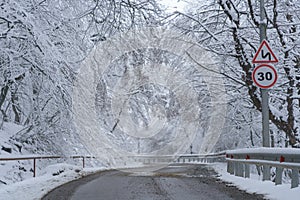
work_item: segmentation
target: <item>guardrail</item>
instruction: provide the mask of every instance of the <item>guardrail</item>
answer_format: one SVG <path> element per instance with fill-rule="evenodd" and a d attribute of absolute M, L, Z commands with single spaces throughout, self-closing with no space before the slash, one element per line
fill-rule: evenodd
<path fill-rule="evenodd" d="M 196 163 L 194 162 L 201 163 L 210 163 L 220 161 L 225 161 L 225 152 L 219 152 L 221 153 L 203 154 L 191 154 L 171 155 L 139 155 L 129 156 L 129 158 L 133 160 L 135 162 L 140 162 L 144 164 L 161 163 L 192 163 L 190 162 Z"/>
<path fill-rule="evenodd" d="M 225 161 L 225 152 L 220 152 L 222 153 L 208 154 L 192 154 L 170 155 L 139 155 L 129 156 L 127 157 L 127 161 L 138 162 L 145 164 L 162 163 L 168 164 L 173 163 L 196 163 L 194 162 L 201 163 L 210 163 L 218 161 Z M 0 162 L 3 161 L 13 161 L 28 160 L 32 160 L 33 166 L 32 171 L 33 169 L 33 177 L 36 177 L 37 165 L 37 160 L 50 159 L 69 159 L 67 158 L 76 159 L 81 159 L 82 163 L 82 167 L 85 168 L 86 159 L 89 158 L 96 158 L 93 156 L 85 156 L 79 155 L 69 156 L 47 155 L 23 155 L 25 156 L 9 157 L 0 157 Z"/>
<path fill-rule="evenodd" d="M 181 155 L 177 158 L 177 162 L 180 163 L 188 163 L 192 162 L 205 163 L 222 162 L 226 161 L 225 160 L 225 152 L 220 152 L 220 153 L 202 154 L 187 154 Z"/>
<path fill-rule="evenodd" d="M 0 157 L 0 161 L 11 161 L 28 160 L 33 160 L 33 177 L 36 177 L 36 168 L 37 160 L 48 159 L 63 159 L 70 158 L 74 159 L 81 158 L 82 160 L 82 167 L 85 168 L 85 159 L 88 158 L 95 158 L 91 156 L 80 156 L 82 155 L 66 156 L 46 155 L 34 155 L 30 156 L 26 155 L 27 156 L 13 157 Z"/>
<path fill-rule="evenodd" d="M 227 172 L 241 177 L 250 178 L 250 165 L 263 166 L 263 180 L 270 180 L 270 167 L 276 167 L 275 185 L 282 184 L 282 177 L 283 169 L 292 169 L 291 178 L 291 189 L 299 186 L 300 155 L 300 149 L 272 148 L 253 148 L 249 149 L 246 149 L 232 150 L 224 152 L 208 154 L 193 154 L 171 155 L 140 155 L 128 156 L 129 160 L 136 162 L 140 162 L 144 164 L 161 163 L 205 163 L 222 162 L 227 161 Z M 73 155 L 75 156 L 37 155 L 27 156 L 13 157 L 0 157 L 0 161 L 33 160 L 33 177 L 36 177 L 36 170 L 37 160 L 48 159 L 62 159 L 71 158 L 76 159 L 81 158 L 82 162 L 82 167 L 85 168 L 85 163 L 87 158 L 96 158 L 92 156 Z"/>
<path fill-rule="evenodd" d="M 250 165 L 263 166 L 263 180 L 270 180 L 270 168 L 275 166 L 276 170 L 275 183 L 277 185 L 282 184 L 282 174 L 284 168 L 292 170 L 291 177 L 291 188 L 299 187 L 299 181 L 300 159 L 300 149 L 273 148 L 254 148 L 250 149 L 246 149 L 234 150 L 226 151 L 227 171 L 228 173 L 233 174 L 237 176 L 248 178 L 250 177 Z"/>

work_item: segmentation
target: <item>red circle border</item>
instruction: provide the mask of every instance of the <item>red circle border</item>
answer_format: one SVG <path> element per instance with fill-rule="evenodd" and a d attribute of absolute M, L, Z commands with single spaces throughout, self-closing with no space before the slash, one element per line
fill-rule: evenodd
<path fill-rule="evenodd" d="M 275 85 L 276 81 L 277 83 L 278 76 L 277 72 L 273 66 L 266 64 L 262 64 L 256 67 L 255 68 L 252 73 L 252 79 L 257 86 L 263 89 L 266 89 L 270 88 Z M 275 78 L 273 82 L 269 85 L 268 86 L 264 86 L 258 83 L 255 79 L 255 72 L 260 68 L 262 67 L 267 67 L 271 69 L 274 73 L 275 74 Z"/>

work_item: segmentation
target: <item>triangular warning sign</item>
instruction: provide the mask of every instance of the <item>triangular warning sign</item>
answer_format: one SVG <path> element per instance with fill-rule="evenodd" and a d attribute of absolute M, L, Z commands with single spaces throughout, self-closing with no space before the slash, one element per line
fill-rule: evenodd
<path fill-rule="evenodd" d="M 254 57 L 252 61 L 252 63 L 277 63 L 278 61 L 277 57 L 275 55 L 271 49 L 267 41 L 265 40 L 263 40 Z"/>

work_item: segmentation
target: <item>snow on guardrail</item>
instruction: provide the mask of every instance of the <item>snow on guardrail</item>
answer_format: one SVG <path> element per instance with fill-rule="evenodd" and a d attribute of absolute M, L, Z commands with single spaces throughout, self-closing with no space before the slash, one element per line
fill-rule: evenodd
<path fill-rule="evenodd" d="M 133 160 L 135 162 L 141 162 L 144 164 L 163 163 L 188 163 L 192 162 L 205 163 L 210 163 L 218 161 L 225 161 L 225 152 L 218 152 L 220 153 L 202 154 L 190 154 L 170 155 L 139 155 L 129 156 L 129 158 Z"/>
<path fill-rule="evenodd" d="M 88 158 L 95 158 L 92 156 L 88 156 L 78 155 L 68 156 L 50 155 L 20 155 L 16 156 L 2 156 L 0 157 L 0 161 L 10 161 L 27 160 L 33 160 L 33 177 L 36 177 L 36 162 L 37 160 L 46 159 L 52 159 L 69 158 L 74 158 L 72 159 L 81 158 L 82 160 L 82 167 L 85 168 L 85 159 Z"/>
<path fill-rule="evenodd" d="M 300 149 L 275 148 L 267 148 L 262 148 L 241 149 L 226 151 L 227 171 L 228 173 L 233 174 L 237 176 L 248 178 L 250 177 L 250 164 L 261 166 L 263 166 L 263 180 L 270 180 L 270 167 L 276 167 L 275 185 L 282 184 L 282 173 L 284 168 L 292 170 L 291 177 L 291 188 L 299 187 L 299 181 L 300 159 Z"/>

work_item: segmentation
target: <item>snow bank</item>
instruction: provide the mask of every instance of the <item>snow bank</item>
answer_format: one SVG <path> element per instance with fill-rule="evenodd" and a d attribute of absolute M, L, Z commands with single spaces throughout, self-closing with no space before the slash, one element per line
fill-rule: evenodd
<path fill-rule="evenodd" d="M 264 194 L 267 199 L 276 200 L 297 199 L 299 199 L 300 191 L 300 187 L 294 188 L 292 190 L 290 184 L 274 185 L 276 184 L 270 181 L 262 181 L 260 176 L 259 178 L 259 176 L 255 174 L 251 174 L 250 177 L 252 178 L 244 178 L 231 175 L 226 171 L 226 163 L 217 163 L 213 164 L 214 169 L 220 174 L 220 179 L 226 182 L 232 183 L 232 185 L 236 185 L 239 189 L 244 190 L 250 193 Z"/>
<path fill-rule="evenodd" d="M 20 199 L 25 200 L 37 200 L 42 198 L 46 194 L 53 189 L 61 185 L 70 181 L 74 180 L 103 169 L 101 168 L 85 168 L 83 169 L 77 166 L 65 164 L 55 164 L 57 165 L 52 165 L 45 168 L 42 172 L 43 175 L 35 178 L 26 179 L 25 181 L 18 182 L 13 184 L 4 186 L 0 188 L 0 195 L 1 199 L 20 200 Z"/>

